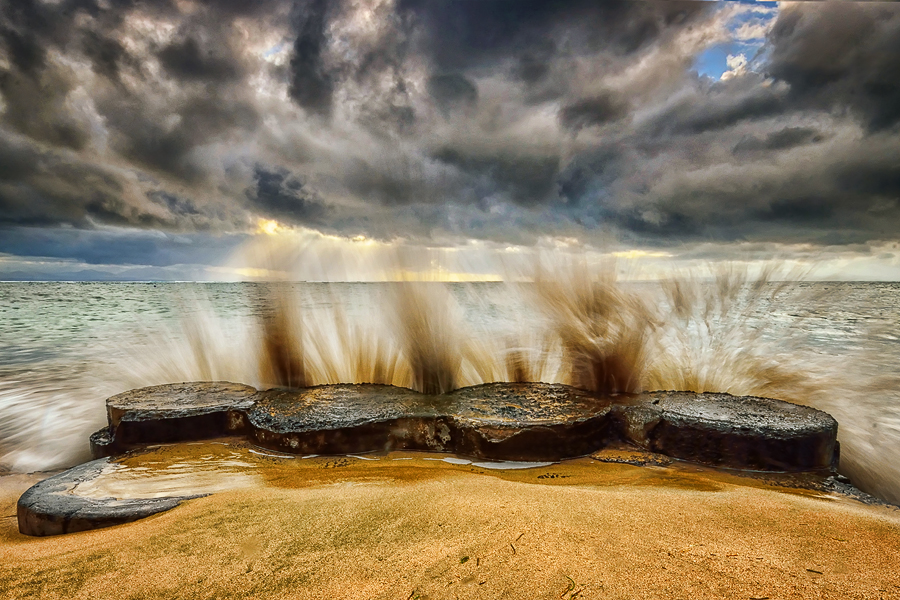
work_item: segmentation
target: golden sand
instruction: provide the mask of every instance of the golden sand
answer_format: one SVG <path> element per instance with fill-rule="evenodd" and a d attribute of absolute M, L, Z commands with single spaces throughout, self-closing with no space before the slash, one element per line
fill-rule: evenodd
<path fill-rule="evenodd" d="M 687 466 L 639 467 L 581 459 L 536 469 L 503 472 L 427 459 L 430 455 L 392 453 L 370 461 L 355 458 L 255 459 L 252 482 L 237 481 L 238 488 L 186 502 L 174 510 L 128 525 L 47 538 L 20 536 L 14 516 L 16 498 L 40 477 L 17 475 L 0 478 L 0 598 L 361 598 L 423 599 L 428 598 L 900 598 L 900 511 L 808 491 L 784 489 L 729 474 Z M 143 476 L 156 476 L 169 467 L 235 449 L 202 445 L 163 449 L 124 461 L 128 466 L 153 465 Z"/>

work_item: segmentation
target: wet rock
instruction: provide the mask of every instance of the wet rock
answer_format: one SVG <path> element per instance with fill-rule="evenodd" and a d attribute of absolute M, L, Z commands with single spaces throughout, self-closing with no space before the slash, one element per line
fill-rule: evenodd
<path fill-rule="evenodd" d="M 601 450 L 590 455 L 591 458 L 599 462 L 610 463 L 626 464 L 634 466 L 650 466 L 663 467 L 671 465 L 674 461 L 670 458 L 664 455 L 633 448 L 613 447 L 608 447 Z"/>
<path fill-rule="evenodd" d="M 112 456 L 116 454 L 116 450 L 114 436 L 115 430 L 109 426 L 107 426 L 92 434 L 89 439 L 91 453 L 94 458 L 100 458 Z"/>
<path fill-rule="evenodd" d="M 772 399 L 691 392 L 657 392 L 603 399 L 569 386 L 538 383 L 495 383 L 465 388 L 443 395 L 428 395 L 388 385 L 345 384 L 260 392 L 248 386 L 220 382 L 164 385 L 132 391 L 108 399 L 109 427 L 92 435 L 91 444 L 95 456 L 112 455 L 143 444 L 192 440 L 244 433 L 255 443 L 269 449 L 302 454 L 342 454 L 405 449 L 455 453 L 476 458 L 524 461 L 557 460 L 590 454 L 613 442 L 625 442 L 668 457 L 730 468 L 778 471 L 799 471 L 837 466 L 836 421 L 821 411 Z"/>
<path fill-rule="evenodd" d="M 616 412 L 625 439 L 651 451 L 675 458 L 716 466 L 744 469 L 779 471 L 798 471 L 831 468 L 837 451 L 836 438 L 838 424 L 828 413 L 774 399 L 752 397 L 739 397 L 726 394 L 682 392 L 655 392 L 641 395 L 644 405 L 636 408 L 624 407 Z"/>
<path fill-rule="evenodd" d="M 17 505 L 17 518 L 20 533 L 33 536 L 50 536 L 102 528 L 138 520 L 173 508 L 183 501 L 197 496 L 118 500 L 114 498 L 93 499 L 77 495 L 73 491 L 78 484 L 89 481 L 100 475 L 109 464 L 109 458 L 102 458 L 74 467 L 38 483 L 27 490 L 20 498 Z"/>
<path fill-rule="evenodd" d="M 252 441 L 265 448 L 303 454 L 344 454 L 396 449 L 447 450 L 442 445 L 443 432 L 450 400 L 447 396 L 429 396 L 404 388 L 386 385 L 369 385 L 340 384 L 293 390 L 271 390 L 260 393 L 255 403 L 246 413 Z"/>
<path fill-rule="evenodd" d="M 117 453 L 142 444 L 196 440 L 246 432 L 245 412 L 252 406 L 258 391 L 250 386 L 225 382 L 193 382 L 161 385 L 133 390 L 112 397 L 107 400 L 107 409 L 109 424 L 109 433 L 97 432 L 92 449 L 101 455 Z"/>
<path fill-rule="evenodd" d="M 569 386 L 538 383 L 495 383 L 465 388 L 443 395 L 427 395 L 395 386 L 346 384 L 261 392 L 244 385 L 218 382 L 173 384 L 140 389 L 111 397 L 107 402 L 110 425 L 90 436 L 94 456 L 108 456 L 150 443 L 183 441 L 242 434 L 261 447 L 296 454 L 355 454 L 373 451 L 418 450 L 454 453 L 480 459 L 515 461 L 552 461 L 592 454 L 599 461 L 664 466 L 673 458 L 720 467 L 794 474 L 789 477 L 812 477 L 816 482 L 837 466 L 837 423 L 828 413 L 778 400 L 694 392 L 657 392 L 603 399 Z M 126 523 L 173 507 L 186 498 L 177 497 L 148 500 L 90 499 L 71 493 L 78 483 L 98 476 L 108 463 L 105 458 L 68 470 L 29 489 L 18 502 L 19 531 L 31 535 L 51 535 Z M 834 478 L 829 485 L 840 488 L 847 485 Z M 620 451 L 622 442 L 632 446 L 627 452 Z"/>
<path fill-rule="evenodd" d="M 406 389 L 383 385 L 334 385 L 295 390 L 273 390 L 262 392 L 247 414 L 252 440 L 261 446 L 275 450 L 308 454 L 337 454 L 399 449 L 450 452 L 472 457 L 500 460 L 555 460 L 583 455 L 599 448 L 605 434 L 609 402 L 599 401 L 586 392 L 568 386 L 537 383 L 491 384 L 462 389 L 450 394 L 438 396 L 425 395 Z"/>
<path fill-rule="evenodd" d="M 536 383 L 493 383 L 460 389 L 449 395 L 459 411 L 452 416 L 452 423 L 460 432 L 454 451 L 460 454 L 498 460 L 532 461 L 537 460 L 557 460 L 587 455 L 601 447 L 611 437 L 609 415 L 612 401 L 599 399 L 585 391 L 565 385 Z"/>

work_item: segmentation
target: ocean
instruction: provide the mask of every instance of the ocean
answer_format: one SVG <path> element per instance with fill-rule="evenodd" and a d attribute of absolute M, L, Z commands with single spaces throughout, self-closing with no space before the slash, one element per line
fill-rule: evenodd
<path fill-rule="evenodd" d="M 228 380 L 262 387 L 281 384 L 268 338 L 285 333 L 303 372 L 299 381 L 306 385 L 347 381 L 380 381 L 413 387 L 456 387 L 516 377 L 604 387 L 608 383 L 579 380 L 570 363 L 573 346 L 585 355 L 627 357 L 627 376 L 614 372 L 615 391 L 680 388 L 778 397 L 823 409 L 838 419 L 842 456 L 840 469 L 860 488 L 889 501 L 900 502 L 900 283 L 775 282 L 723 277 L 718 280 L 621 284 L 601 281 L 605 292 L 556 279 L 536 291 L 531 284 L 477 283 L 421 283 L 410 293 L 399 283 L 0 283 L 0 472 L 27 472 L 67 467 L 89 458 L 88 435 L 106 424 L 104 401 L 108 396 L 137 387 L 187 380 Z"/>

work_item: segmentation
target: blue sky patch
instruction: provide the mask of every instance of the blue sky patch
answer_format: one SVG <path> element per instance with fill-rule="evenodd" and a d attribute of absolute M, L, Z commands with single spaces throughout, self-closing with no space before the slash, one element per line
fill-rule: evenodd
<path fill-rule="evenodd" d="M 741 0 L 737 2 L 721 2 L 721 10 L 735 11 L 727 26 L 731 40 L 714 45 L 699 54 L 694 64 L 694 69 L 701 75 L 719 79 L 729 68 L 727 62 L 728 56 L 736 56 L 742 54 L 746 57 L 750 67 L 764 45 L 766 33 L 777 15 L 777 2 L 757 2 L 753 0 Z"/>

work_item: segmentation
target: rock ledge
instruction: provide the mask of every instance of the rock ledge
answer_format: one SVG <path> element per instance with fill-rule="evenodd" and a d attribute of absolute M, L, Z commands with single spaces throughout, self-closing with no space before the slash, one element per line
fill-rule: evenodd
<path fill-rule="evenodd" d="M 78 483 L 99 476 L 110 457 L 150 444 L 199 440 L 228 435 L 243 435 L 260 447 L 296 454 L 355 454 L 374 451 L 407 450 L 447 452 L 478 459 L 517 461 L 552 461 L 588 455 L 611 445 L 627 444 L 660 456 L 727 468 L 776 472 L 833 472 L 838 463 L 837 422 L 825 412 L 773 399 L 722 394 L 665 391 L 602 399 L 570 386 L 539 383 L 494 383 L 460 389 L 438 397 L 388 385 L 342 384 L 299 389 L 258 391 L 249 386 L 224 382 L 199 382 L 163 385 L 129 391 L 107 399 L 109 425 L 91 436 L 91 446 L 96 460 L 61 473 L 30 488 L 18 502 L 19 531 L 29 535 L 52 535 L 125 523 L 178 506 L 184 497 L 143 500 L 87 499 L 71 492 Z"/>

